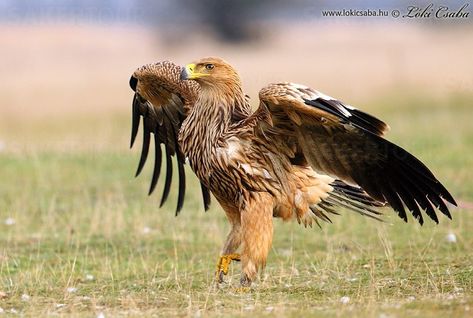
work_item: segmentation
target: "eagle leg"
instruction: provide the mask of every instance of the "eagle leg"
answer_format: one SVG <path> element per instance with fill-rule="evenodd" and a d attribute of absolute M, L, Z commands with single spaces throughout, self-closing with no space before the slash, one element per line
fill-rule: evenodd
<path fill-rule="evenodd" d="M 241 244 L 241 230 L 240 215 L 239 211 L 235 207 L 227 205 L 223 202 L 220 202 L 232 227 L 227 237 L 221 253 L 221 256 L 217 265 L 216 277 L 218 283 L 223 283 L 223 276 L 228 274 L 228 267 L 232 260 L 240 261 L 240 256 L 237 251 Z"/>
<path fill-rule="evenodd" d="M 217 269 L 216 274 L 218 283 L 222 283 L 223 281 L 223 276 L 228 274 L 229 265 L 230 265 L 232 261 L 240 261 L 240 254 L 229 254 L 223 255 L 221 256 L 217 265 Z"/>
<path fill-rule="evenodd" d="M 259 270 L 265 267 L 267 257 L 272 244 L 273 232 L 273 223 L 272 223 L 274 204 L 272 195 L 268 193 L 260 192 L 256 193 L 251 193 L 244 205 L 245 208 L 241 211 L 241 228 L 242 250 L 241 256 L 242 266 L 242 274 L 240 282 L 242 287 L 250 287 L 252 282 L 256 279 L 257 274 Z"/>

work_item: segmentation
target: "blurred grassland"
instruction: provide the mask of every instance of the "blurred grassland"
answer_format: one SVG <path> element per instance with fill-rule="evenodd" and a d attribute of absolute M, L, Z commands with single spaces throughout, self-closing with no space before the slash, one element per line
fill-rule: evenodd
<path fill-rule="evenodd" d="M 235 293 L 239 278 L 239 264 L 234 264 L 229 283 L 219 290 L 214 288 L 213 277 L 215 263 L 229 227 L 221 210 L 215 202 L 207 213 L 203 212 L 198 183 L 188 169 L 188 190 L 182 215 L 174 218 L 175 192 L 163 209 L 157 209 L 162 182 L 153 196 L 146 197 L 152 167 L 149 163 L 138 180 L 132 177 L 139 157 L 140 144 L 128 151 L 131 93 L 126 83 L 130 74 L 138 65 L 176 55 L 176 63 L 186 63 L 207 53 L 201 46 L 193 52 L 176 48 L 166 48 L 141 30 L 65 27 L 52 35 L 48 27 L 4 26 L 0 31 L 5 44 L 4 54 L 20 64 L 2 62 L 2 69 L 9 71 L 15 68 L 17 75 L 0 87 L 0 181 L 0 293 L 0 308 L 9 313 L 13 309 L 28 317 L 57 315 L 94 316 L 102 312 L 107 316 L 248 316 L 301 317 L 311 316 L 404 317 L 470 316 L 473 306 L 473 220 L 471 203 L 473 199 L 473 93 L 471 89 L 471 61 L 466 58 L 473 44 L 456 42 L 457 31 L 431 33 L 418 29 L 392 31 L 398 52 L 410 52 L 413 60 L 399 66 L 407 75 L 412 73 L 409 63 L 420 65 L 418 72 L 401 78 L 383 76 L 392 64 L 390 45 L 382 47 L 387 40 L 379 36 L 384 30 L 348 29 L 349 37 L 345 37 L 340 26 L 333 26 L 332 36 L 323 28 L 304 38 L 319 37 L 320 42 L 308 44 L 299 38 L 292 40 L 306 47 L 293 51 L 294 66 L 287 62 L 290 50 L 273 37 L 266 45 L 245 48 L 222 47 L 210 41 L 204 42 L 207 49 L 237 63 L 255 105 L 257 89 L 270 81 L 286 79 L 311 85 L 386 120 L 392 129 L 387 138 L 410 151 L 427 164 L 461 203 L 463 208 L 453 209 L 453 222 L 441 216 L 439 226 L 427 222 L 422 228 L 411 220 L 406 226 L 390 209 L 386 211 L 386 223 L 378 223 L 346 211 L 321 228 L 305 229 L 294 222 L 285 223 L 275 219 L 275 237 L 267 268 L 251 293 Z M 442 71 L 430 68 L 422 58 L 424 46 L 431 45 L 428 60 L 442 54 L 445 48 L 432 46 L 431 40 L 443 40 L 450 53 Z M 350 48 L 349 63 L 336 59 L 343 42 Z M 329 48 L 306 55 L 325 39 Z M 368 52 L 373 49 L 373 68 L 366 68 Z M 29 33 L 25 41 L 16 41 L 14 35 Z M 324 65 L 329 62 L 340 69 L 334 72 Z M 456 243 L 447 242 L 448 233 L 456 236 Z M 367 45 L 355 46 L 354 36 Z M 447 72 L 456 65 L 464 65 L 463 69 Z M 343 296 L 350 297 L 347 305 L 340 302 Z M 266 64 L 271 62 L 274 68 L 270 71 Z M 414 45 L 421 38 L 423 43 Z"/>

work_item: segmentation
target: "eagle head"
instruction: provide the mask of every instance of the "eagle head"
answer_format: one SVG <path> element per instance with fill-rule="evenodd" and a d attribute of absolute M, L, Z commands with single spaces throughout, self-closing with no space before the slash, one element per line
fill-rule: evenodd
<path fill-rule="evenodd" d="M 229 86 L 240 86 L 240 79 L 238 74 L 234 68 L 228 63 L 222 59 L 217 57 L 207 57 L 193 63 L 187 64 L 182 70 L 180 77 L 181 80 L 193 80 L 199 83 L 204 88 L 208 86 L 214 87 L 218 87 L 222 85 Z"/>

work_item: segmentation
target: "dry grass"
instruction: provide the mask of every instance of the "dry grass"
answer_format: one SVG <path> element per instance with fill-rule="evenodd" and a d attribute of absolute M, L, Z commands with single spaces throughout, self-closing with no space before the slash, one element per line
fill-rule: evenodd
<path fill-rule="evenodd" d="M 473 142 L 470 43 L 456 41 L 466 35 L 457 30 L 441 31 L 403 27 L 392 30 L 387 26 L 375 28 L 333 25 L 313 27 L 311 36 L 295 27 L 269 39 L 267 43 L 244 48 L 224 47 L 203 39 L 189 39 L 185 48 L 165 48 L 161 41 L 153 42 L 144 31 L 121 28 L 104 29 L 78 26 L 51 27 L 5 26 L 0 29 L 4 58 L 0 62 L 5 74 L 14 74 L 0 88 L 0 141 L 4 146 L 0 153 L 0 309 L 28 316 L 72 315 L 139 316 L 273 316 L 277 317 L 330 316 L 387 317 L 418 316 L 468 316 L 473 307 L 472 218 L 470 209 L 455 209 L 452 223 L 442 217 L 440 226 L 404 224 L 388 211 L 384 225 L 344 212 L 321 230 L 301 228 L 298 224 L 276 222 L 274 246 L 265 272 L 251 294 L 237 294 L 234 289 L 238 281 L 238 267 L 234 267 L 227 284 L 220 290 L 215 289 L 213 282 L 214 265 L 229 226 L 216 203 L 208 213 L 203 212 L 195 178 L 189 177 L 191 184 L 182 216 L 173 217 L 174 201 L 158 210 L 158 196 L 146 197 L 150 167 L 138 181 L 132 178 L 139 150 L 128 151 L 130 93 L 126 81 L 134 68 L 146 62 L 168 58 L 183 63 L 205 54 L 220 55 L 238 64 L 249 91 L 254 95 L 266 82 L 285 79 L 306 83 L 361 106 L 387 120 L 393 129 L 389 139 L 400 143 L 427 163 L 461 202 L 473 202 Z M 291 39 L 293 47 L 289 48 L 280 39 Z M 440 71 L 434 64 L 440 59 L 444 63 Z M 407 93 L 399 94 L 399 90 L 407 87 Z"/>

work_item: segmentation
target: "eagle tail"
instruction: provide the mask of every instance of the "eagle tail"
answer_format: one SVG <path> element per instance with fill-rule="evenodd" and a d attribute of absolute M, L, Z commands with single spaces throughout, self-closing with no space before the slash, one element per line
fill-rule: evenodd
<path fill-rule="evenodd" d="M 319 226 L 318 220 L 322 220 L 331 223 L 331 219 L 327 216 L 331 214 L 339 215 L 338 209 L 343 208 L 352 211 L 379 221 L 383 220 L 379 217 L 383 214 L 378 210 L 386 205 L 372 198 L 362 189 L 358 187 L 350 185 L 340 180 L 335 180 L 330 184 L 333 188 L 333 189 L 326 198 L 322 199 L 318 204 L 310 206 L 313 218 Z"/>

